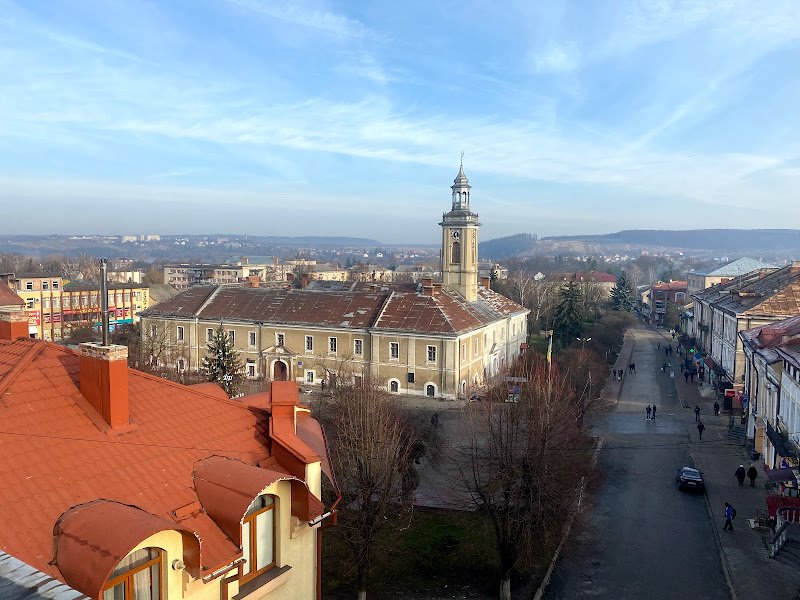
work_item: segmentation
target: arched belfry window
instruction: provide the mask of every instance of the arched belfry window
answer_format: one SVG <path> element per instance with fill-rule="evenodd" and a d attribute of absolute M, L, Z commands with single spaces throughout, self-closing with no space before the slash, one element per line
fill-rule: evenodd
<path fill-rule="evenodd" d="M 457 264 L 461 262 L 461 254 L 460 243 L 457 241 L 452 243 L 451 262 Z"/>

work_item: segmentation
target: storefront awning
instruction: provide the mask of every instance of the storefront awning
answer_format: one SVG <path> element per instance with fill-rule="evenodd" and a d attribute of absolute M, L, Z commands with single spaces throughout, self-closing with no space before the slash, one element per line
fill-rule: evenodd
<path fill-rule="evenodd" d="M 797 454 L 790 443 L 787 437 L 776 430 L 771 424 L 767 423 L 767 428 L 766 430 L 767 436 L 778 454 L 782 457 L 792 457 L 796 458 Z"/>
<path fill-rule="evenodd" d="M 777 468 L 775 469 L 767 469 L 767 475 L 770 483 L 796 483 L 797 481 L 796 476 L 792 468 Z"/>

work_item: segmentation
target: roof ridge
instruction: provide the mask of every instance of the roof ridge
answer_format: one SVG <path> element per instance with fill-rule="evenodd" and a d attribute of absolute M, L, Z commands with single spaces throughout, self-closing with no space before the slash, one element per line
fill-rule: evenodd
<path fill-rule="evenodd" d="M 3 378 L 0 382 L 0 397 L 2 396 L 14 380 L 33 360 L 37 356 L 43 351 L 46 345 L 46 342 L 32 343 L 30 347 L 21 358 L 7 374 Z M 27 344 L 29 342 L 22 342 L 23 344 Z"/>
<path fill-rule="evenodd" d="M 390 290 L 384 301 L 378 314 L 374 319 L 366 328 L 371 328 L 376 326 L 383 316 L 387 308 L 389 303 L 394 296 L 395 292 L 394 290 Z"/>
<path fill-rule="evenodd" d="M 202 312 L 210 303 L 216 296 L 222 288 L 222 286 L 217 286 L 209 295 L 200 306 L 195 313 L 195 318 L 200 318 Z"/>

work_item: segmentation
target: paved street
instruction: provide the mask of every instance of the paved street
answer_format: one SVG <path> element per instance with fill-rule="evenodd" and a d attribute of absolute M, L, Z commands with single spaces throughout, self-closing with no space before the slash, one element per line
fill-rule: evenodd
<path fill-rule="evenodd" d="M 697 597 L 707 599 L 730 598 L 721 565 L 713 528 L 703 495 L 678 492 L 674 479 L 676 470 L 681 466 L 693 464 L 689 451 L 693 413 L 680 407 L 673 379 L 660 371 L 665 355 L 655 347 L 664 340 L 654 331 L 638 328 L 628 334 L 634 336 L 633 361 L 636 365 L 636 374 L 626 374 L 618 405 L 596 424 L 596 432 L 606 440 L 598 462 L 606 480 L 591 495 L 590 511 L 575 529 L 556 568 L 546 597 L 551 599 L 604 598 L 624 599 Z M 657 420 L 646 422 L 644 406 L 654 402 L 658 405 Z M 669 361 L 677 367 L 677 357 L 672 356 Z"/>

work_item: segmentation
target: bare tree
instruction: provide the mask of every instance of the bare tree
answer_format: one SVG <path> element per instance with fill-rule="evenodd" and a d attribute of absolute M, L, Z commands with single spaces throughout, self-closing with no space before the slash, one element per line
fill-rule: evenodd
<path fill-rule="evenodd" d="M 525 306 L 531 310 L 529 322 L 535 329 L 538 332 L 542 318 L 548 323 L 552 322 L 552 314 L 558 300 L 561 283 L 544 280 L 535 281 L 531 289 L 530 298 L 530 304 Z"/>
<path fill-rule="evenodd" d="M 550 373 L 544 360 L 536 359 L 526 365 L 515 365 L 516 374 L 524 373 L 527 383 L 522 384 L 518 402 L 507 403 L 508 391 L 505 384 L 491 388 L 486 402 L 472 403 L 465 408 L 463 442 L 454 444 L 453 458 L 460 472 L 461 484 L 471 497 L 478 512 L 489 521 L 493 534 L 500 567 L 499 582 L 501 600 L 511 600 L 511 572 L 516 568 L 529 566 L 534 558 L 552 548 L 563 529 L 566 518 L 571 512 L 581 484 L 581 477 L 590 466 L 588 445 L 574 414 L 575 394 L 568 381 L 555 367 Z"/>
<path fill-rule="evenodd" d="M 335 388 L 318 413 L 325 424 L 330 446 L 331 457 L 342 495 L 342 509 L 339 513 L 338 523 L 343 530 L 343 537 L 351 552 L 359 600 L 365 600 L 369 574 L 376 542 L 388 529 L 407 526 L 411 517 L 411 494 L 407 493 L 407 483 L 415 439 L 394 408 L 388 395 L 368 383 L 358 387 L 341 385 Z"/>

